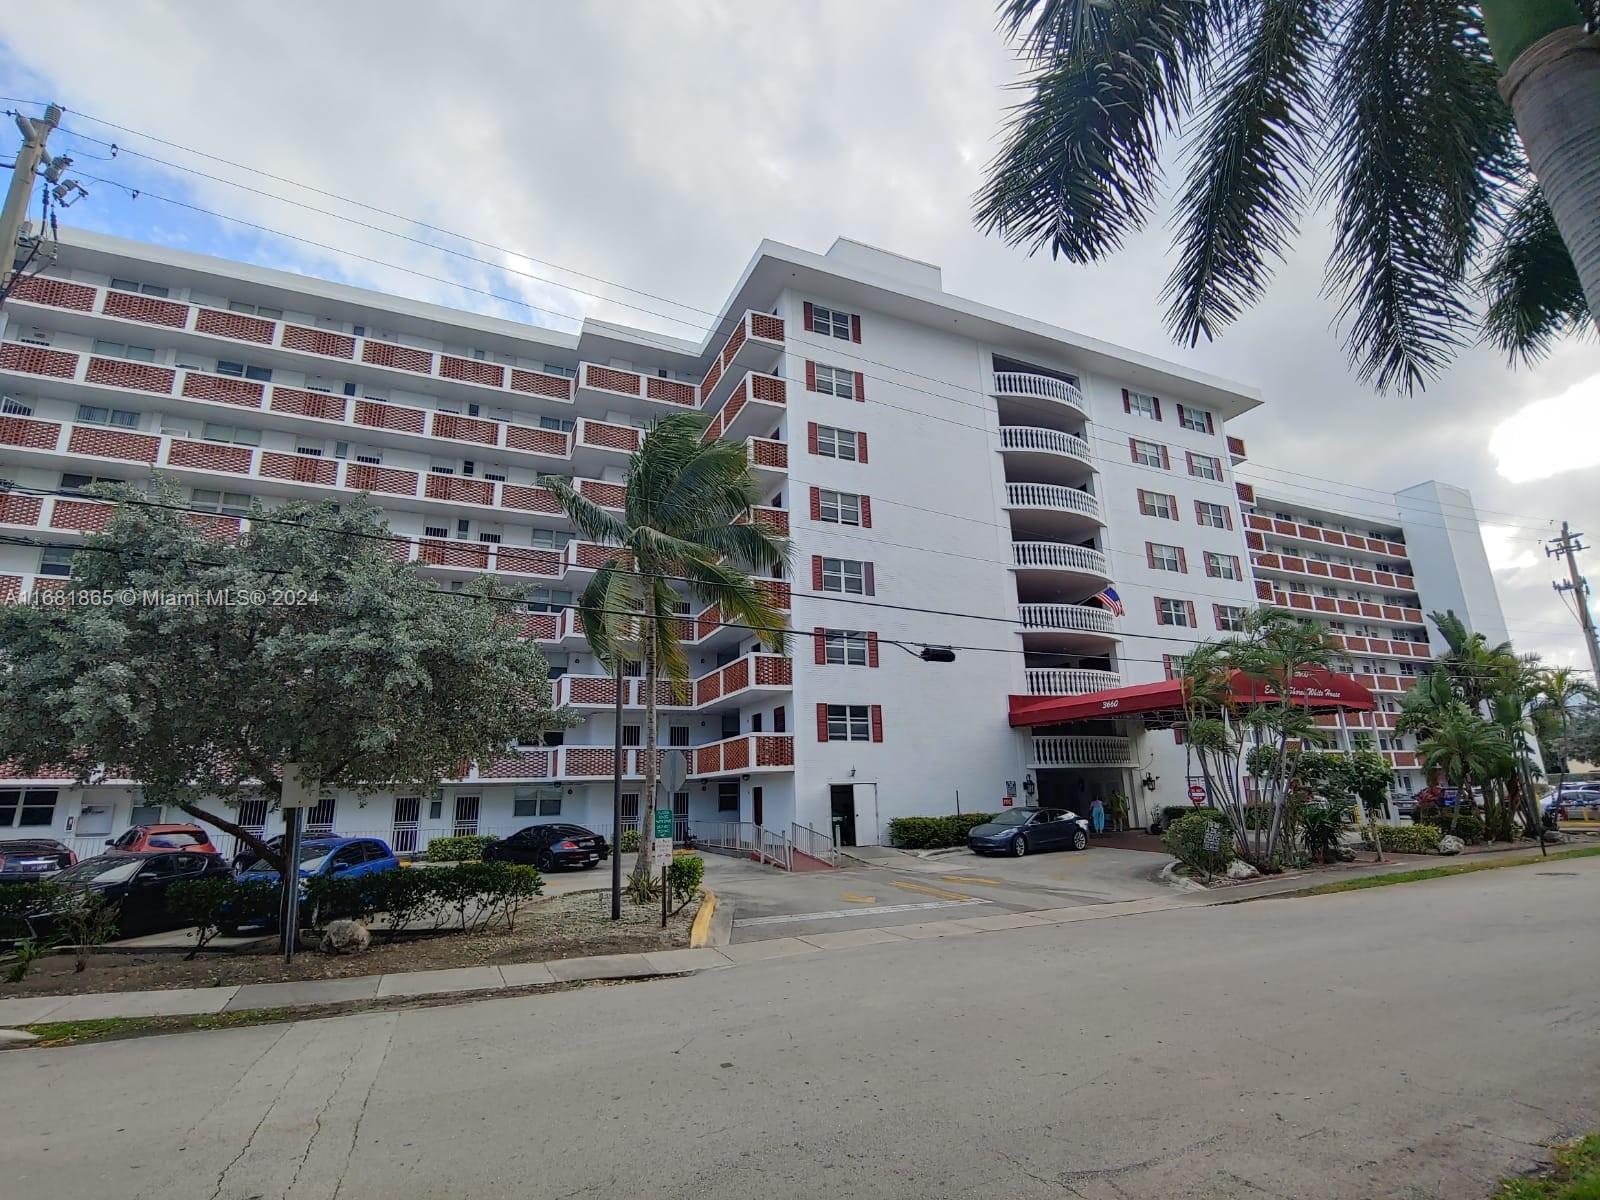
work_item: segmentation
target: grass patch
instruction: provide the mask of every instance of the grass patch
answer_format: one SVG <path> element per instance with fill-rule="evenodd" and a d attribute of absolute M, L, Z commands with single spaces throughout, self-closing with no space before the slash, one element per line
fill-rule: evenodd
<path fill-rule="evenodd" d="M 1554 852 L 1546 857 L 1499 861 L 1468 862 L 1328 883 L 1309 888 L 1302 895 L 1320 895 L 1359 890 L 1484 871 L 1600 856 L 1600 846 Z M 1595 1199 L 1600 1200 L 1600 1192 Z"/>
<path fill-rule="evenodd" d="M 1600 1200 L 1600 1134 L 1591 1134 L 1575 1142 L 1555 1148 L 1556 1165 L 1549 1175 L 1543 1178 L 1504 1180 L 1493 1200 Z"/>
<path fill-rule="evenodd" d="M 38 1023 L 22 1027 L 39 1038 L 32 1046 L 47 1047 L 123 1038 L 147 1034 L 194 1030 L 214 1030 L 291 1020 L 296 1011 L 285 1008 L 259 1008 L 216 1013 L 146 1017 L 117 1017 Z"/>

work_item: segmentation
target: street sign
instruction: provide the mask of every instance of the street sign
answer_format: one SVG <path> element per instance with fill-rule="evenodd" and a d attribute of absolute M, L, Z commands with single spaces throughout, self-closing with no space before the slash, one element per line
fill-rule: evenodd
<path fill-rule="evenodd" d="M 654 825 L 653 834 L 656 839 L 664 839 L 670 844 L 674 835 L 674 816 L 671 809 L 658 807 L 654 811 Z"/>
<path fill-rule="evenodd" d="M 1220 851 L 1222 835 L 1220 826 L 1214 821 L 1208 823 L 1203 836 L 1204 849 L 1208 852 L 1215 853 Z"/>
<path fill-rule="evenodd" d="M 1196 783 L 1189 786 L 1188 793 L 1189 798 L 1194 806 L 1202 806 L 1205 804 L 1207 797 L 1206 789 L 1202 784 Z"/>
<path fill-rule="evenodd" d="M 661 783 L 668 793 L 681 791 L 687 775 L 687 755 L 681 750 L 669 750 L 662 757 L 660 776 Z"/>
<path fill-rule="evenodd" d="M 281 792 L 281 807 L 285 809 L 315 807 L 320 793 L 319 781 L 311 773 L 308 765 L 297 763 L 285 763 L 283 769 Z"/>
<path fill-rule="evenodd" d="M 653 868 L 662 868 L 671 864 L 673 857 L 673 840 L 669 838 L 656 838 L 651 840 L 651 860 Z"/>

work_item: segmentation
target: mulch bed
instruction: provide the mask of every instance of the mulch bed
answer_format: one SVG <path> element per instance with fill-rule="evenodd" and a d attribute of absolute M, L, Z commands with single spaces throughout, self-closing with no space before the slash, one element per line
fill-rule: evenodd
<path fill-rule="evenodd" d="M 119 951 L 91 954 L 85 972 L 75 974 L 72 954 L 56 954 L 39 960 L 22 983 L 0 983 L 0 999 L 24 996 L 203 987 L 325 979 L 431 969 L 497 965 L 584 956 L 663 950 L 687 946 L 696 905 L 691 904 L 669 919 L 667 929 L 661 929 L 659 904 L 636 907 L 624 900 L 621 922 L 610 921 L 608 891 L 569 893 L 538 901 L 519 912 L 513 931 L 498 929 L 484 933 L 432 932 L 401 935 L 393 944 L 386 944 L 383 931 L 374 932 L 371 950 L 359 955 L 330 957 L 313 948 L 304 950 L 287 966 L 268 944 L 256 943 L 234 950 L 204 951 L 193 961 L 185 961 L 183 950 Z"/>

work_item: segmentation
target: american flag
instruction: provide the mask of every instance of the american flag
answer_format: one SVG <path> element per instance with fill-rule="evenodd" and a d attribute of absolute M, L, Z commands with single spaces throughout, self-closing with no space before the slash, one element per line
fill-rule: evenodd
<path fill-rule="evenodd" d="M 1116 590 L 1109 586 L 1089 598 L 1092 601 L 1097 601 L 1113 614 L 1119 617 L 1125 615 L 1125 609 Z"/>

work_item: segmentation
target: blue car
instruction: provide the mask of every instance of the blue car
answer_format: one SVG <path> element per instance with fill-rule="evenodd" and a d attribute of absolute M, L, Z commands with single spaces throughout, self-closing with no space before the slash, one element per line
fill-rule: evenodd
<path fill-rule="evenodd" d="M 306 880 L 325 875 L 348 878 L 401 868 L 399 861 L 385 842 L 376 838 L 319 837 L 302 840 L 299 850 L 298 871 L 303 892 Z M 279 884 L 279 873 L 264 860 L 256 859 L 243 867 L 238 877 L 241 881 Z M 302 924 L 316 926 L 318 914 L 302 908 Z M 263 923 L 277 924 L 275 916 Z"/>

